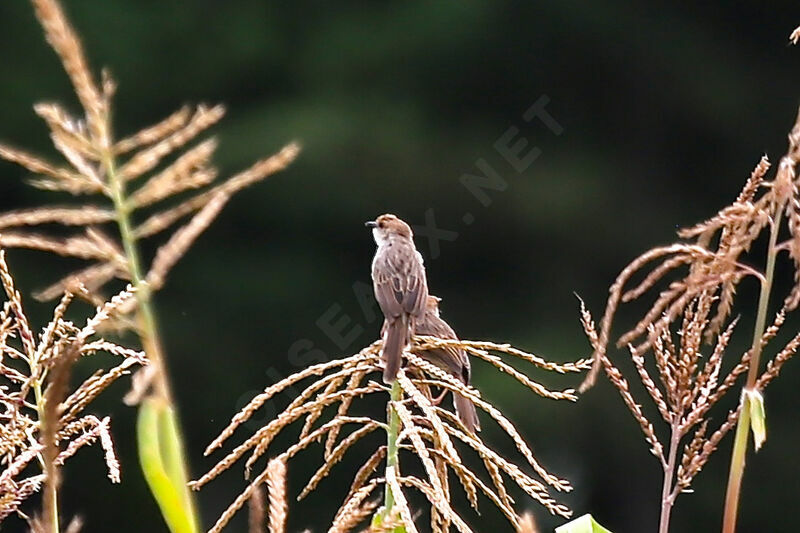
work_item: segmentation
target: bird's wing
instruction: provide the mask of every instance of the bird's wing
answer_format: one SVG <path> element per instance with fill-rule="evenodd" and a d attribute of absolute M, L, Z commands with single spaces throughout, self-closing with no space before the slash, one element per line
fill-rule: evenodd
<path fill-rule="evenodd" d="M 469 383 L 470 370 L 469 369 L 469 360 L 467 354 L 462 350 L 451 346 L 430 350 L 428 359 L 439 367 L 444 368 L 451 374 L 460 379 L 465 383 Z M 415 330 L 415 334 L 435 337 L 447 340 L 459 340 L 453 329 L 442 319 L 429 311 L 427 311 L 423 319 L 417 322 Z"/>
<path fill-rule="evenodd" d="M 399 316 L 403 313 L 402 300 L 402 294 L 398 295 L 396 288 L 397 286 L 397 280 L 395 274 L 384 268 L 377 268 L 373 270 L 373 280 L 375 296 L 378 303 L 385 317 L 390 320 Z"/>
<path fill-rule="evenodd" d="M 386 318 L 395 318 L 404 313 L 416 316 L 420 316 L 424 311 L 428 293 L 424 268 L 412 246 L 407 249 L 400 248 L 388 249 L 377 257 L 374 265 L 372 274 L 376 298 Z"/>
<path fill-rule="evenodd" d="M 421 317 L 425 312 L 427 305 L 428 291 L 425 271 L 420 254 L 416 252 L 410 256 L 407 267 L 408 271 L 405 296 L 403 300 L 403 307 L 406 312 L 415 317 Z"/>
<path fill-rule="evenodd" d="M 416 317 L 420 317 L 424 313 L 428 294 L 427 286 L 424 271 L 412 274 L 409 278 L 407 289 L 403 302 L 403 309 L 409 314 Z"/>

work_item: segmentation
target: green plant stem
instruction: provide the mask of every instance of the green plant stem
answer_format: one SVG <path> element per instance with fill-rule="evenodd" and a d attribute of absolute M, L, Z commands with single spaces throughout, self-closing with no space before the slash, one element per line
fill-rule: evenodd
<path fill-rule="evenodd" d="M 735 436 L 725 502 L 722 533 L 735 533 L 737 515 L 746 455 L 749 440 L 748 435 L 750 427 L 750 411 L 749 398 L 743 394 L 741 401 L 739 417 Z M 771 224 L 769 244 L 764 278 L 761 284 L 756 321 L 754 328 L 749 367 L 745 390 L 753 390 L 760 370 L 761 339 L 765 330 L 769 299 L 773 283 L 776 259 L 778 251 L 776 246 L 781 220 L 783 208 L 782 204 L 777 207 L 777 213 Z"/>
<path fill-rule="evenodd" d="M 391 403 L 388 410 L 388 413 L 387 450 L 387 469 L 394 468 L 396 474 L 396 469 L 398 462 L 398 453 L 397 442 L 399 427 L 399 416 Z M 394 497 L 388 484 L 386 484 L 385 491 L 384 516 L 388 517 L 394 504 Z M 395 380 L 392 385 L 390 396 L 391 402 L 396 402 L 400 400 L 402 395 L 402 390 L 398 380 Z"/>
<path fill-rule="evenodd" d="M 137 322 L 139 326 L 139 335 L 150 365 L 154 365 L 153 380 L 153 395 L 163 401 L 174 413 L 176 411 L 163 352 L 161 348 L 160 338 L 149 286 L 144 278 L 135 237 L 130 218 L 130 208 L 127 201 L 124 182 L 117 173 L 113 155 L 108 151 L 103 158 L 117 219 L 121 239 L 137 301 Z M 185 446 L 182 431 L 178 423 L 175 436 L 183 470 L 187 471 Z M 189 512 L 194 522 L 198 523 L 193 495 L 187 494 Z M 182 481 L 185 488 L 188 479 Z"/>
<path fill-rule="evenodd" d="M 124 183 L 116 173 L 116 166 L 112 155 L 108 154 L 104 160 L 122 243 L 131 277 L 132 283 L 136 290 L 135 297 L 137 301 L 137 320 L 140 328 L 139 333 L 150 363 L 156 367 L 154 374 L 154 385 L 155 393 L 169 404 L 173 404 L 171 391 L 164 359 L 159 340 L 159 335 L 151 298 L 151 293 L 142 273 L 141 263 L 130 218 L 130 211 L 126 198 Z"/>

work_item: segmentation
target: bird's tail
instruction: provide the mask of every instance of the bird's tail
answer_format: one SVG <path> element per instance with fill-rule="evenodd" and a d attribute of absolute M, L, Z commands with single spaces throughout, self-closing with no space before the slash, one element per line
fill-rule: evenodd
<path fill-rule="evenodd" d="M 410 339 L 410 327 L 408 315 L 403 314 L 387 324 L 383 339 L 383 346 L 382 357 L 384 364 L 384 368 L 383 379 L 385 383 L 390 383 L 394 381 L 401 365 L 402 357 L 402 353 L 405 349 Z"/>
<path fill-rule="evenodd" d="M 471 433 L 481 430 L 475 405 L 468 399 L 462 395 L 454 391 L 453 396 L 455 409 L 459 419 Z"/>

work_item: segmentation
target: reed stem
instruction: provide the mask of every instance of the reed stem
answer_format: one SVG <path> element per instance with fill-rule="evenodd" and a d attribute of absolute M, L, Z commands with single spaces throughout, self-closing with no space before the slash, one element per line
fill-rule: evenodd
<path fill-rule="evenodd" d="M 399 427 L 399 416 L 390 402 L 388 412 L 387 451 L 387 469 L 392 468 L 396 469 L 398 462 L 398 453 L 397 442 Z M 385 489 L 384 512 L 386 517 L 390 516 L 392 508 L 394 504 L 394 497 L 391 490 L 387 482 Z M 402 390 L 397 379 L 392 384 L 390 396 L 390 401 L 395 402 L 400 401 L 402 394 Z"/>
<path fill-rule="evenodd" d="M 671 515 L 675 499 L 674 481 L 677 452 L 680 442 L 681 435 L 678 428 L 679 424 L 679 418 L 675 416 L 675 420 L 671 425 L 671 437 L 670 446 L 668 454 L 667 467 L 664 473 L 664 478 L 662 490 L 660 519 L 659 526 L 659 533 L 668 533 Z"/>
<path fill-rule="evenodd" d="M 42 507 L 43 511 L 43 519 L 47 527 L 47 533 L 59 533 L 60 529 L 58 506 L 58 489 L 57 474 L 53 471 L 55 457 L 52 457 L 52 450 L 46 448 L 44 452 L 44 457 L 40 456 L 39 460 L 47 478 Z M 44 395 L 42 391 L 41 382 L 38 380 L 33 383 L 33 389 L 36 402 L 38 417 L 41 424 L 42 428 L 48 428 L 52 421 L 48 418 Z M 38 371 L 31 367 L 31 374 L 34 375 Z"/>
<path fill-rule="evenodd" d="M 173 413 L 177 412 L 173 397 L 164 355 L 161 345 L 159 332 L 151 292 L 143 273 L 135 235 L 133 231 L 130 216 L 130 209 L 126 194 L 124 182 L 117 173 L 114 156 L 109 151 L 104 154 L 103 161 L 110 189 L 121 239 L 133 285 L 136 290 L 135 295 L 137 306 L 136 317 L 139 328 L 139 335 L 150 365 L 154 366 L 152 395 L 164 402 Z M 183 472 L 188 472 L 184 439 L 180 424 L 177 423 L 175 437 Z M 189 513 L 194 524 L 199 524 L 193 495 L 187 490 L 186 495 Z M 182 480 L 185 489 L 189 478 Z"/>
<path fill-rule="evenodd" d="M 722 533 L 734 533 L 736 528 L 736 522 L 746 455 L 748 444 L 748 432 L 750 428 L 750 401 L 748 395 L 743 394 L 732 453 L 728 484 L 726 494 Z M 761 284 L 757 314 L 754 330 L 749 367 L 745 390 L 753 390 L 759 373 L 761 350 L 761 339 L 765 330 L 769 299 L 773 283 L 775 266 L 778 250 L 776 246 L 783 209 L 783 205 L 779 205 L 774 219 L 771 224 L 769 244 L 764 278 Z"/>

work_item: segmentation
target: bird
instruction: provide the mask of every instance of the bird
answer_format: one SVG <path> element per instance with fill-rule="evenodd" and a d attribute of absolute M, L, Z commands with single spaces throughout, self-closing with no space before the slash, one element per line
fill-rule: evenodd
<path fill-rule="evenodd" d="M 381 335 L 383 340 L 382 357 L 384 364 L 383 379 L 385 383 L 393 383 L 401 365 L 403 352 L 410 343 L 415 323 L 424 316 L 428 294 L 426 274 L 422 257 L 415 247 L 411 227 L 393 214 L 384 214 L 364 224 L 372 230 L 377 249 L 372 264 L 371 273 L 375 296 L 386 321 Z"/>
<path fill-rule="evenodd" d="M 470 385 L 471 377 L 471 369 L 469 357 L 463 349 L 448 346 L 428 350 L 419 353 L 419 356 L 452 375 L 466 385 Z M 415 335 L 423 335 L 448 340 L 459 340 L 451 326 L 440 317 L 439 306 L 440 298 L 432 295 L 428 295 L 425 314 L 421 320 L 417 321 L 414 331 Z M 453 401 L 457 415 L 466 428 L 472 433 L 481 430 L 475 406 L 469 399 L 459 393 L 454 392 Z"/>

